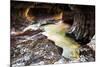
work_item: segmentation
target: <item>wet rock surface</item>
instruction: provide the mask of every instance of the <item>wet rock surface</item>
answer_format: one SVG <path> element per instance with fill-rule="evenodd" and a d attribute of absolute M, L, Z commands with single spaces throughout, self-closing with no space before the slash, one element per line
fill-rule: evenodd
<path fill-rule="evenodd" d="M 85 45 L 80 47 L 80 62 L 94 62 L 95 60 L 95 36 L 91 39 L 90 43 L 89 43 Z"/>
<path fill-rule="evenodd" d="M 39 35 L 35 35 L 32 39 L 32 37 L 28 40 L 23 41 L 25 42 L 18 43 L 16 47 L 12 47 L 11 50 L 11 62 L 12 66 L 17 67 L 15 66 L 22 65 L 20 66 L 29 65 L 42 65 L 49 64 L 53 64 L 61 58 L 61 55 L 59 50 L 58 49 L 58 48 L 53 41 L 47 39 L 47 37 L 41 34 L 37 34 Z"/>

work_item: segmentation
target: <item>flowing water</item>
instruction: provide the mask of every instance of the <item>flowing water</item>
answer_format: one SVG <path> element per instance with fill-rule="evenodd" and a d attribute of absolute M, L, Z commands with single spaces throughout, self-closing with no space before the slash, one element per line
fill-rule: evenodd
<path fill-rule="evenodd" d="M 42 33 L 48 37 L 48 39 L 49 39 L 55 42 L 56 45 L 62 48 L 63 48 L 63 52 L 62 55 L 67 58 L 71 58 L 71 60 L 75 60 L 79 59 L 79 49 L 80 45 L 76 42 L 75 41 L 74 39 L 70 38 L 70 37 L 65 35 L 66 32 L 68 32 L 68 29 L 71 27 L 69 25 L 65 24 L 61 21 L 57 22 L 59 23 L 54 24 L 50 24 L 45 26 L 44 28 L 45 32 Z"/>

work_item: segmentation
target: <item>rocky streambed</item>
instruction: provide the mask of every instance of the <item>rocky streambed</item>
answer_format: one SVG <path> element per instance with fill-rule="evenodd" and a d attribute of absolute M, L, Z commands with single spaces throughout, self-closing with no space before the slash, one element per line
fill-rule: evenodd
<path fill-rule="evenodd" d="M 72 61 L 71 58 L 66 58 L 63 56 L 62 55 L 63 50 L 62 48 L 55 45 L 55 42 L 49 39 L 48 38 L 48 37 L 42 34 L 44 32 L 42 31 L 37 31 L 40 30 L 41 27 L 38 27 L 38 28 L 34 30 L 34 28 L 32 33 L 31 31 L 31 35 L 29 34 L 17 36 L 11 35 L 11 64 L 13 67 L 24 66 L 37 65 L 41 65 L 56 64 L 64 64 L 76 62 L 91 62 L 95 61 L 95 37 L 93 38 L 89 44 L 82 46 L 78 49 L 80 49 L 80 59 L 76 61 Z"/>

